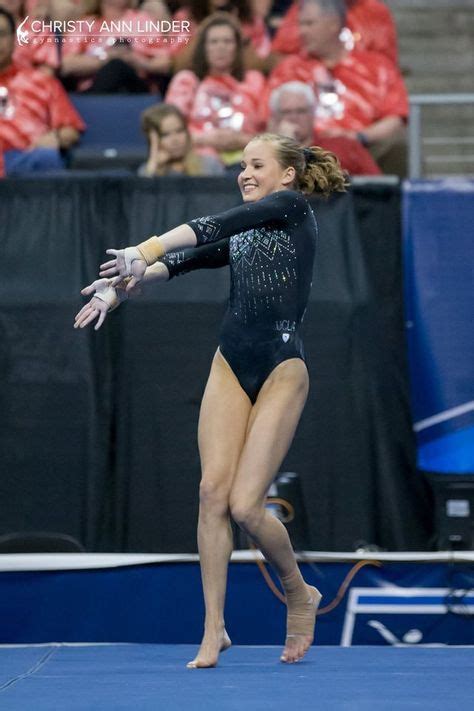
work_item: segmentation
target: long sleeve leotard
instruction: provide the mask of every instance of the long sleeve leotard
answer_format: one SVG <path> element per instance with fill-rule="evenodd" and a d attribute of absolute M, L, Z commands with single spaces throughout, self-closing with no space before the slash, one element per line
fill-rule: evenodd
<path fill-rule="evenodd" d="M 301 193 L 283 189 L 253 203 L 248 203 L 213 216 L 198 218 L 187 223 L 193 230 L 197 239 L 197 249 L 183 252 L 181 258 L 173 258 L 180 271 L 185 271 L 206 266 L 220 266 L 229 262 L 231 271 L 231 287 L 228 307 L 220 330 L 219 348 L 251 401 L 255 402 L 261 387 L 270 373 L 279 363 L 291 358 L 304 358 L 303 344 L 299 332 L 311 288 L 317 229 L 314 215 L 307 201 Z M 215 242 L 217 252 L 203 247 Z M 172 276 L 174 265 L 170 264 L 169 269 Z"/>
<path fill-rule="evenodd" d="M 170 252 L 161 257 L 160 261 L 166 265 L 169 273 L 169 279 L 200 269 L 211 269 L 218 268 L 229 265 L 229 238 L 214 243 L 206 244 L 199 247 L 185 249 L 180 251 Z"/>

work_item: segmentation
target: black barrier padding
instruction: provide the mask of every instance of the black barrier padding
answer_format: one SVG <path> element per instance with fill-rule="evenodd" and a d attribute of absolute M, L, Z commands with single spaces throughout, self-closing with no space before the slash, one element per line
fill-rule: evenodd
<path fill-rule="evenodd" d="M 111 314 L 101 332 L 72 330 L 72 318 L 83 302 L 78 290 L 94 279 L 107 247 L 129 245 L 197 216 L 215 213 L 239 203 L 235 182 L 225 178 L 152 180 L 106 176 L 75 177 L 0 181 L 1 260 L 0 309 L 2 385 L 0 390 L 1 424 L 0 533 L 18 529 L 62 531 L 80 539 L 88 550 L 180 552 L 196 550 L 195 535 L 200 471 L 196 439 L 199 406 L 215 347 L 229 284 L 227 268 L 190 274 L 146 290 L 142 297 Z M 363 186 L 327 202 L 313 200 L 320 227 L 313 290 L 303 327 L 311 381 L 310 395 L 293 446 L 282 468 L 300 473 L 308 516 L 311 548 L 322 550 L 351 550 L 359 539 L 393 550 L 427 549 L 432 526 L 421 481 L 417 478 L 409 409 L 403 328 L 398 187 Z"/>

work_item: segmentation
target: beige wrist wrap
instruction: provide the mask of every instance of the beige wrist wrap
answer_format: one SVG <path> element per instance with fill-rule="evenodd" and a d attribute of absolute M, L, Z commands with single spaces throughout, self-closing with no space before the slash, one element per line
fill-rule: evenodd
<path fill-rule="evenodd" d="M 156 235 L 141 243 L 136 247 L 142 255 L 148 266 L 153 264 L 157 261 L 166 253 L 163 247 L 158 240 L 158 236 Z"/>
<path fill-rule="evenodd" d="M 108 286 L 95 292 L 94 296 L 103 301 L 109 306 L 109 311 L 113 311 L 115 309 L 124 301 L 128 299 L 128 293 L 126 290 L 127 285 L 131 278 L 132 277 L 127 277 L 114 287 Z"/>

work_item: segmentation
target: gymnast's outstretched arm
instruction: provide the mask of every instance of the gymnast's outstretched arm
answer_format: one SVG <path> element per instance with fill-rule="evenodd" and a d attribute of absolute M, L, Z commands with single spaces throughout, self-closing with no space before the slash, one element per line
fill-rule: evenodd
<path fill-rule="evenodd" d="M 148 283 L 156 281 L 168 281 L 176 276 L 200 269 L 219 268 L 229 264 L 229 238 L 211 244 L 207 244 L 197 248 L 192 248 L 178 252 L 172 252 L 163 256 L 162 260 L 148 267 L 145 272 L 141 283 Z M 99 329 L 104 322 L 107 315 L 116 308 L 134 292 L 139 293 L 137 287 L 128 291 L 126 287 L 131 278 L 124 279 L 114 287 L 112 279 L 103 278 L 95 281 L 80 292 L 87 296 L 92 294 L 92 298 L 78 313 L 75 318 L 74 328 L 82 328 L 97 319 L 95 330 Z"/>
<path fill-rule="evenodd" d="M 101 265 L 100 277 L 113 277 L 113 286 L 128 276 L 132 277 L 127 287 L 128 291 L 143 278 L 147 268 L 163 257 L 168 252 L 222 240 L 240 232 L 272 222 L 284 225 L 293 222 L 296 226 L 309 208 L 307 202 L 301 194 L 290 190 L 280 190 L 252 203 L 247 203 L 213 216 L 199 218 L 179 226 L 159 236 L 154 236 L 135 247 L 128 247 L 122 250 L 108 249 L 107 254 L 115 255 L 113 259 Z"/>

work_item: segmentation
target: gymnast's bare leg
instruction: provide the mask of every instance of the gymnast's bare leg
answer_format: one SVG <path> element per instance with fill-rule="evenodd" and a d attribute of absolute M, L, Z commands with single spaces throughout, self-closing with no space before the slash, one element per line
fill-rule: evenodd
<path fill-rule="evenodd" d="M 198 431 L 198 439 L 202 470 L 198 532 L 198 544 L 206 613 L 203 639 L 196 658 L 187 665 L 191 668 L 215 666 L 220 652 L 229 647 L 231 643 L 225 629 L 224 609 L 228 564 L 233 545 L 229 514 L 229 497 L 238 462 L 244 443 L 251 406 L 250 400 L 240 386 L 234 374 L 218 351 L 214 358 L 201 407 Z"/>
<path fill-rule="evenodd" d="M 290 359 L 277 366 L 264 384 L 250 415 L 245 442 L 234 479 L 230 497 L 231 514 L 240 527 L 249 534 L 279 575 L 287 598 L 287 635 L 281 661 L 289 663 L 299 661 L 313 642 L 315 615 L 321 596 L 317 589 L 305 583 L 300 573 L 286 528 L 280 521 L 265 509 L 266 494 L 292 441 L 308 392 L 308 373 L 305 365 L 301 359 Z"/>

